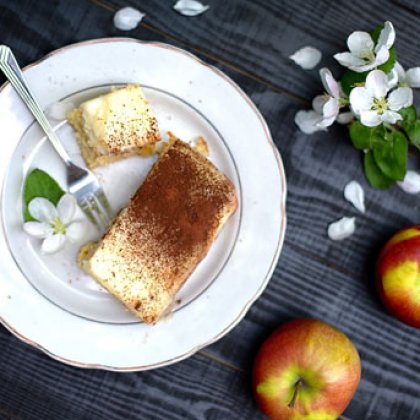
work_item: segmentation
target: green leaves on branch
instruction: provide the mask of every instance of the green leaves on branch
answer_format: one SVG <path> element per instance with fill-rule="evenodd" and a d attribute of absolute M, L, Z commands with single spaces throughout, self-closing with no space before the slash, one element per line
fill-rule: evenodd
<path fill-rule="evenodd" d="M 413 104 L 412 106 L 403 109 L 399 111 L 400 115 L 404 118 L 400 125 L 404 130 L 411 143 L 420 150 L 420 120 L 417 120 L 417 113 L 416 109 Z"/>
<path fill-rule="evenodd" d="M 55 205 L 56 205 L 60 199 L 65 193 L 55 180 L 45 172 L 39 169 L 33 169 L 28 175 L 25 182 L 23 195 L 24 201 L 24 206 L 23 211 L 24 221 L 26 222 L 36 220 L 29 214 L 28 206 L 31 200 L 37 197 L 42 197 L 47 199 Z"/>
<path fill-rule="evenodd" d="M 389 139 L 381 144 L 380 146 L 373 148 L 373 155 L 376 163 L 381 171 L 386 177 L 396 181 L 403 181 L 407 167 L 407 163 L 408 145 L 406 137 L 401 132 L 395 131 L 388 134 Z"/>
<path fill-rule="evenodd" d="M 350 129 L 350 136 L 353 144 L 356 149 L 361 150 L 368 150 L 372 149 L 375 144 L 381 141 L 381 134 L 377 127 L 373 128 L 368 127 L 364 125 L 359 121 L 356 120 L 351 124 Z"/>
<path fill-rule="evenodd" d="M 374 187 L 380 189 L 385 189 L 392 185 L 393 182 L 403 180 L 407 169 L 408 142 L 406 137 L 402 132 L 394 130 L 389 130 L 382 125 L 375 127 L 367 127 L 363 125 L 358 121 L 354 121 L 350 127 L 350 137 L 355 148 L 366 151 L 364 159 L 364 167 L 366 176 L 370 184 Z"/>
<path fill-rule="evenodd" d="M 370 150 L 365 154 L 364 159 L 364 169 L 366 177 L 369 183 L 375 188 L 383 190 L 388 188 L 392 185 L 394 181 L 383 174 L 376 163 L 372 151 Z"/>

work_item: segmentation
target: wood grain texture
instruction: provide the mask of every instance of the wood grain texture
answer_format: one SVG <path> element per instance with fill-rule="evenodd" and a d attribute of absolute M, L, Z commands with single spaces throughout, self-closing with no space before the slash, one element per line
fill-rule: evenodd
<path fill-rule="evenodd" d="M 401 0 L 397 4 L 390 0 L 384 0 L 379 3 L 371 2 L 338 0 L 334 1 L 324 0 L 315 1 L 299 0 L 294 1 L 286 0 L 244 0 L 238 1 L 208 0 L 203 3 L 210 4 L 210 9 L 204 14 L 192 20 L 178 14 L 168 12 L 172 1 L 148 2 L 133 0 L 129 3 L 147 13 L 144 23 L 170 34 L 177 40 L 198 51 L 202 50 L 220 59 L 246 70 L 257 78 L 266 82 L 293 96 L 298 100 L 307 101 L 320 92 L 320 83 L 317 69 L 306 71 L 290 62 L 289 56 L 299 48 L 308 45 L 314 46 L 322 51 L 324 57 L 319 65 L 332 67 L 338 76 L 341 71 L 332 57 L 333 54 L 344 50 L 346 38 L 353 30 L 363 30 L 368 31 L 387 20 L 391 20 L 399 32 L 396 44 L 404 65 L 411 66 L 419 64 L 420 43 L 412 37 L 420 23 L 420 15 L 415 13 L 418 9 L 418 2 Z M 115 9 L 126 5 L 125 0 L 95 0 Z"/>
<path fill-rule="evenodd" d="M 199 18 L 189 19 L 178 15 L 171 10 L 172 1 L 133 1 L 129 3 L 149 13 L 143 26 L 124 34 L 112 27 L 113 10 L 126 3 L 119 0 L 36 1 L 32 0 L 13 2 L 0 0 L 0 24 L 3 42 L 12 46 L 21 64 L 26 64 L 63 45 L 90 38 L 121 35 L 167 42 L 186 48 L 228 73 L 251 97 L 265 117 L 283 157 L 288 178 L 288 227 L 285 246 L 278 265 L 267 289 L 242 322 L 222 340 L 189 359 L 173 366 L 151 372 L 128 374 L 82 370 L 62 365 L 21 343 L 4 330 L 0 328 L 0 418 L 47 419 L 152 418 L 261 419 L 250 393 L 250 373 L 254 356 L 261 342 L 281 323 L 292 318 L 309 317 L 320 318 L 343 330 L 359 348 L 363 362 L 363 378 L 359 389 L 345 415 L 353 419 L 418 419 L 420 415 L 419 332 L 399 323 L 386 314 L 376 297 L 373 287 L 373 263 L 382 242 L 396 229 L 417 221 L 419 198 L 404 194 L 397 187 L 382 193 L 368 188 L 361 173 L 360 154 L 350 147 L 346 128 L 334 127 L 329 132 L 306 136 L 299 132 L 293 122 L 294 115 L 320 88 L 316 71 L 303 71 L 288 61 L 288 55 L 302 45 L 315 45 L 322 49 L 325 58 L 342 48 L 347 34 L 356 28 L 367 29 L 386 19 L 391 19 L 398 28 L 397 45 L 403 64 L 411 66 L 418 60 L 419 44 L 415 36 L 420 20 L 416 1 L 381 2 L 381 8 L 371 2 L 326 2 L 258 0 L 208 1 L 212 8 Z M 343 242 L 335 243 L 326 239 L 327 224 L 344 215 L 357 215 L 357 234 Z M 358 179 L 366 189 L 368 211 L 362 216 L 342 198 L 343 186 L 351 179 Z M 418 168 L 418 158 L 414 155 L 410 164 Z"/>

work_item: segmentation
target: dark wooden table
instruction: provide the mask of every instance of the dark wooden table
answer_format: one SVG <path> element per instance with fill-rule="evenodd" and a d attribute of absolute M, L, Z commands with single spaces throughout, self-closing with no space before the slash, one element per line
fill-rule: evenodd
<path fill-rule="evenodd" d="M 420 65 L 420 3 L 415 0 L 399 1 L 207 0 L 212 9 L 198 18 L 185 18 L 172 11 L 173 0 L 131 0 L 130 4 L 148 13 L 140 27 L 124 34 L 112 26 L 113 11 L 128 4 L 121 0 L 0 0 L 0 41 L 11 46 L 21 64 L 25 65 L 62 46 L 87 39 L 120 35 L 165 42 L 184 48 L 223 70 L 247 92 L 266 118 L 284 161 L 288 178 L 288 226 L 284 248 L 274 274 L 266 290 L 241 323 L 222 340 L 178 364 L 153 371 L 123 374 L 96 370 L 83 370 L 61 364 L 23 343 L 0 326 L 0 418 L 43 419 L 257 419 L 263 417 L 252 399 L 250 377 L 253 358 L 260 344 L 276 326 L 291 318 L 310 317 L 319 318 L 336 326 L 346 333 L 359 348 L 363 364 L 363 377 L 356 396 L 344 414 L 351 419 L 420 419 L 420 331 L 405 326 L 387 315 L 378 301 L 373 285 L 373 265 L 380 246 L 397 229 L 419 221 L 419 197 L 407 195 L 396 187 L 382 193 L 367 187 L 361 169 L 360 154 L 351 147 L 345 127 L 333 127 L 329 131 L 307 136 L 299 132 L 293 121 L 297 109 L 309 107 L 311 98 L 321 90 L 317 70 L 305 71 L 294 65 L 287 57 L 299 47 L 311 44 L 321 49 L 324 55 L 322 65 L 333 65 L 332 54 L 343 49 L 347 35 L 355 29 L 369 30 L 385 20 L 392 20 L 397 30 L 397 51 L 403 66 Z M 343 215 L 357 215 L 357 232 L 344 242 L 332 242 L 325 237 L 327 224 Z M 362 216 L 342 198 L 343 186 L 352 179 L 358 179 L 366 189 L 368 211 Z M 411 166 L 419 167 L 418 153 L 411 152 Z"/>

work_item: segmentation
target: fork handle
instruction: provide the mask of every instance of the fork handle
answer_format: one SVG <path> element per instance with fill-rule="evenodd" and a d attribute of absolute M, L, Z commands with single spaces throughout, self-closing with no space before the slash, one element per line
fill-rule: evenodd
<path fill-rule="evenodd" d="M 64 161 L 66 165 L 70 165 L 71 159 L 61 143 L 31 91 L 17 62 L 10 48 L 4 45 L 0 45 L 0 68 L 23 101 L 37 121 L 47 136 L 47 137 L 59 155 Z"/>

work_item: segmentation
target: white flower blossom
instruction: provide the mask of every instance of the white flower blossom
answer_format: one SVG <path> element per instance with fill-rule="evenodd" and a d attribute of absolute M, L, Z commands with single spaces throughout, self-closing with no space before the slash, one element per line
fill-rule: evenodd
<path fill-rule="evenodd" d="M 353 115 L 351 112 L 347 112 L 340 114 L 339 113 L 340 108 L 346 105 L 348 102 L 342 91 L 340 84 L 333 78 L 331 71 L 327 68 L 322 68 L 320 71 L 320 77 L 327 94 L 322 107 L 322 113 L 323 119 L 317 124 L 321 127 L 327 127 L 331 125 L 336 121 L 342 124 L 347 124 L 353 119 Z"/>
<path fill-rule="evenodd" d="M 377 126 L 384 122 L 393 124 L 402 119 L 401 115 L 396 111 L 411 105 L 413 100 L 412 90 L 407 87 L 401 87 L 394 90 L 388 95 L 390 89 L 387 75 L 383 72 L 379 70 L 374 70 L 367 75 L 365 86 L 353 88 L 350 94 L 350 104 L 355 115 L 359 117 L 362 124 L 369 127 Z"/>
<path fill-rule="evenodd" d="M 407 87 L 416 88 L 420 87 L 420 67 L 416 67 L 410 68 L 406 72 L 400 63 L 396 62 L 393 71 L 396 72 L 398 85 L 402 87 Z"/>
<path fill-rule="evenodd" d="M 73 220 L 76 212 L 76 200 L 71 194 L 66 194 L 61 197 L 56 208 L 51 202 L 45 198 L 37 197 L 30 201 L 28 208 L 30 215 L 38 221 L 25 222 L 23 226 L 24 231 L 33 237 L 43 239 L 41 251 L 46 254 L 54 253 L 62 249 L 67 241 L 74 243 L 82 238 L 86 229 L 86 223 L 82 221 L 77 221 Z"/>
<path fill-rule="evenodd" d="M 389 57 L 389 50 L 393 45 L 395 41 L 395 31 L 391 22 L 386 21 L 376 44 L 376 46 L 369 33 L 360 31 L 353 32 L 346 41 L 350 52 L 346 52 L 335 54 L 334 57 L 340 64 L 356 72 L 365 72 L 373 69 L 388 61 Z"/>

